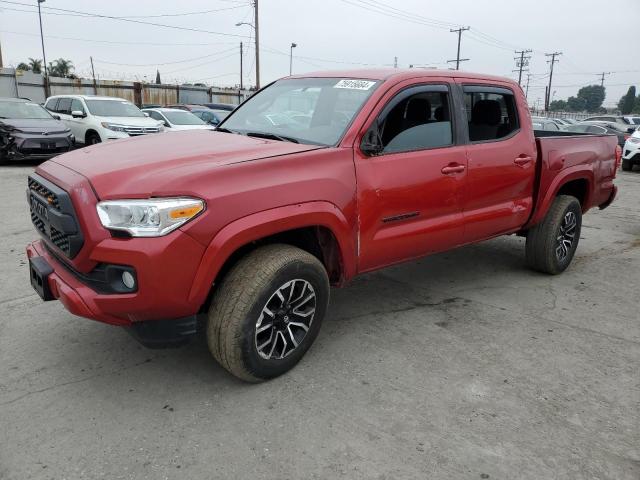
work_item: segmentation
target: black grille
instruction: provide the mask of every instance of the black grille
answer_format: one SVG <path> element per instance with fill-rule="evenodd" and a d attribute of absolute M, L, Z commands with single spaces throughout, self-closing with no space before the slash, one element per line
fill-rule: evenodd
<path fill-rule="evenodd" d="M 30 176 L 28 179 L 28 185 L 29 189 L 37 193 L 42 197 L 48 200 L 50 205 L 59 210 L 60 207 L 57 195 L 49 189 L 42 184 Z M 33 212 L 32 215 L 33 218 Z"/>
<path fill-rule="evenodd" d="M 68 193 L 51 182 L 36 174 L 32 174 L 28 179 L 28 199 L 31 211 L 30 212 L 31 220 L 34 226 L 49 246 L 56 248 L 68 258 L 74 258 L 83 246 L 83 237 L 78 225 L 77 217 Z"/>

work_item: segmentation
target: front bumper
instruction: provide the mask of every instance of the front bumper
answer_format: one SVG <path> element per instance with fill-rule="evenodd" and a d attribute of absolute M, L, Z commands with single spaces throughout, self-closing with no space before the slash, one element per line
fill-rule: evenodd
<path fill-rule="evenodd" d="M 41 239 L 27 246 L 26 253 L 31 262 L 40 257 L 51 269 L 44 278 L 47 284 L 43 289 L 50 292 L 50 299 L 58 299 L 68 311 L 75 315 L 114 325 L 133 326 L 139 322 L 179 319 L 197 314 L 201 306 L 189 301 L 189 294 L 204 248 L 189 236 L 179 231 L 164 237 L 149 239 L 126 239 L 108 238 L 93 247 L 91 258 L 100 264 L 128 265 L 136 271 L 137 290 L 129 293 L 106 292 L 87 280 L 89 274 L 75 271 L 70 264 L 53 253 Z"/>
<path fill-rule="evenodd" d="M 12 135 L 10 142 L 7 147 L 6 152 L 10 160 L 17 160 L 40 159 L 45 160 L 69 151 L 73 148 L 76 139 L 71 135 L 34 135 L 25 133 Z"/>
<path fill-rule="evenodd" d="M 628 140 L 623 147 L 622 155 L 622 159 L 625 160 L 637 161 L 640 162 L 640 143 L 633 143 Z"/>

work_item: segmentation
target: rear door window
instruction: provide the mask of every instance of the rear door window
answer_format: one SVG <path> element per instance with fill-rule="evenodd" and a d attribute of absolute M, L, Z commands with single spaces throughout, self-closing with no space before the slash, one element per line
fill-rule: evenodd
<path fill-rule="evenodd" d="M 514 93 L 505 88 L 478 86 L 463 86 L 470 142 L 494 141 L 506 138 L 519 129 L 519 122 Z"/>

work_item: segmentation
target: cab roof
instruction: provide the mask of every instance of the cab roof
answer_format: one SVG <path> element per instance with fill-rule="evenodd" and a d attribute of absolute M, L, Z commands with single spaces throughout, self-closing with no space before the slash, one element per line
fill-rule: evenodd
<path fill-rule="evenodd" d="M 418 78 L 444 77 L 449 78 L 467 78 L 498 81 L 512 83 L 517 83 L 512 79 L 505 77 L 456 70 L 411 68 L 409 69 L 383 68 L 378 68 L 374 69 L 365 69 L 345 70 L 325 71 L 311 72 L 292 76 L 287 78 L 311 78 L 315 77 L 328 78 L 338 78 L 359 79 L 397 82 L 409 79 Z"/>

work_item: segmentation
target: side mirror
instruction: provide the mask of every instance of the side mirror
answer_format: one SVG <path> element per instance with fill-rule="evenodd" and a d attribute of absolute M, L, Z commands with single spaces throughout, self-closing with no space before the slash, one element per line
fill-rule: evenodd
<path fill-rule="evenodd" d="M 56 120 L 61 120 L 61 117 L 59 115 L 55 114 L 53 114 L 52 117 Z"/>
<path fill-rule="evenodd" d="M 370 156 L 375 156 L 380 154 L 383 149 L 378 130 L 376 126 L 373 126 L 366 132 L 360 145 L 360 149 L 365 155 Z"/>
<path fill-rule="evenodd" d="M 146 112 L 142 112 L 145 117 L 149 117 L 150 116 L 149 113 Z"/>
<path fill-rule="evenodd" d="M 171 125 L 166 121 L 164 121 L 162 122 L 165 127 L 167 128 L 171 128 Z"/>
<path fill-rule="evenodd" d="M 75 110 L 71 112 L 72 117 L 75 118 L 84 118 L 86 115 L 83 111 Z"/>

